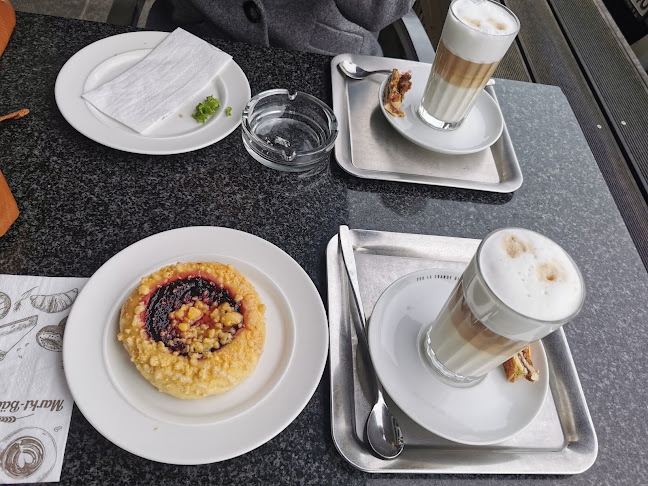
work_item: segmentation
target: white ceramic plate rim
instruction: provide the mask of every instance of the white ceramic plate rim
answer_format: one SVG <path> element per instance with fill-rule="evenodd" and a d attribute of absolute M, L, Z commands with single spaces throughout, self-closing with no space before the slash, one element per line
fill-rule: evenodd
<path fill-rule="evenodd" d="M 477 110 L 489 116 L 492 124 L 487 137 L 479 142 L 463 145 L 454 145 L 448 141 L 447 133 L 430 127 L 420 120 L 417 111 L 431 67 L 427 66 L 412 66 L 410 70 L 412 75 L 413 88 L 406 94 L 401 108 L 406 114 L 406 118 L 396 117 L 390 114 L 385 110 L 382 100 L 385 87 L 389 76 L 381 83 L 378 93 L 378 103 L 383 114 L 389 123 L 404 137 L 414 143 L 426 149 L 445 154 L 456 155 L 475 153 L 490 147 L 500 138 L 504 125 L 503 117 L 498 105 L 493 98 L 483 90 L 468 117 L 474 117 Z M 468 119 L 463 126 L 452 132 L 453 138 L 465 141 L 471 140 L 467 129 Z M 410 130 L 409 123 L 414 124 L 417 130 Z M 425 136 L 419 136 L 418 131 L 424 132 Z"/>
<path fill-rule="evenodd" d="M 81 97 L 88 78 L 97 67 L 112 57 L 124 53 L 146 49 L 151 50 L 170 34 L 168 32 L 142 31 L 116 35 L 99 40 L 78 51 L 67 61 L 58 74 L 55 86 L 55 97 L 57 105 L 63 116 L 73 128 L 87 137 L 105 146 L 128 152 L 153 155 L 162 155 L 182 153 L 200 149 L 221 140 L 231 133 L 240 125 L 242 112 L 251 95 L 249 83 L 245 74 L 234 60 L 230 60 L 216 78 L 225 92 L 219 94 L 222 107 L 232 107 L 231 116 L 215 116 L 203 126 L 197 126 L 196 131 L 174 136 L 161 136 L 143 135 L 127 128 L 117 126 L 118 122 L 106 123 L 93 113 L 94 108 Z"/>
<path fill-rule="evenodd" d="M 502 442 L 514 436 L 528 426 L 535 418 L 541 409 L 548 391 L 548 367 L 545 351 L 540 341 L 531 345 L 534 364 L 540 372 L 540 381 L 533 383 L 524 381 L 509 384 L 502 371 L 501 376 L 496 374 L 500 369 L 493 370 L 481 383 L 472 388 L 456 388 L 433 378 L 433 374 L 427 370 L 419 371 L 425 367 L 422 362 L 416 370 L 406 369 L 410 376 L 420 375 L 425 378 L 427 387 L 437 396 L 445 394 L 454 396 L 466 401 L 475 399 L 475 395 L 479 395 L 480 400 L 473 405 L 477 407 L 497 388 L 516 396 L 529 390 L 524 399 L 529 401 L 526 408 L 511 397 L 506 397 L 513 406 L 510 413 L 517 414 L 517 426 L 508 420 L 507 427 L 495 433 L 484 428 L 484 438 L 475 439 L 473 424 L 449 419 L 427 401 L 419 397 L 421 392 L 416 391 L 415 387 L 421 388 L 421 383 L 408 383 L 403 374 L 398 374 L 385 355 L 390 353 L 381 345 L 381 333 L 385 328 L 384 321 L 388 319 L 390 300 L 407 286 L 412 284 L 411 279 L 424 278 L 432 274 L 438 274 L 459 277 L 462 272 L 443 268 L 432 268 L 411 273 L 402 277 L 387 288 L 377 301 L 369 322 L 369 343 L 370 353 L 378 376 L 392 400 L 413 420 L 426 429 L 448 440 L 470 445 L 489 445 Z M 436 305 L 440 308 L 456 282 L 448 280 L 447 295 L 439 296 L 444 300 Z M 418 359 L 422 359 L 414 343 L 411 349 Z M 406 307 L 403 303 L 397 308 L 404 311 Z"/>
<path fill-rule="evenodd" d="M 68 385 L 77 405 L 88 421 L 111 442 L 136 455 L 159 462 L 184 465 L 213 463 L 241 455 L 263 444 L 278 434 L 296 418 L 311 398 L 322 376 L 328 351 L 328 327 L 323 303 L 312 281 L 298 263 L 278 247 L 256 236 L 229 228 L 209 227 L 188 227 L 163 232 L 141 240 L 126 248 L 107 261 L 90 279 L 80 293 L 68 318 L 63 346 L 63 362 Z M 141 276 L 148 274 L 159 262 L 165 263 L 191 253 L 196 254 L 212 254 L 226 263 L 227 258 L 243 261 L 269 277 L 287 298 L 295 324 L 292 356 L 281 378 L 259 402 L 237 415 L 218 421 L 211 420 L 201 426 L 165 422 L 151 417 L 132 405 L 115 386 L 105 364 L 103 353 L 105 326 L 111 324 L 108 314 L 118 300 L 123 299 Z M 132 373 L 140 375 L 133 365 Z"/>

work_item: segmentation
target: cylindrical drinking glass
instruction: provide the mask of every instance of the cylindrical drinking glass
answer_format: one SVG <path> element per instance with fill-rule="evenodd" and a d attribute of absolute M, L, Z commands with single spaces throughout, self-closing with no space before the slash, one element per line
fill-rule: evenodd
<path fill-rule="evenodd" d="M 419 115 L 424 122 L 437 129 L 450 130 L 458 128 L 466 118 L 486 84 L 518 33 L 521 24 L 514 13 L 496 1 L 490 0 L 454 0 L 450 5 L 430 75 L 418 111 Z"/>
<path fill-rule="evenodd" d="M 585 286 L 581 273 L 572 258 L 556 243 L 539 233 L 520 228 L 505 228 L 494 231 L 484 238 L 435 321 L 419 334 L 419 348 L 426 364 L 447 382 L 460 386 L 473 384 L 491 370 L 506 361 L 531 343 L 549 334 L 574 318 L 581 310 L 585 297 Z"/>

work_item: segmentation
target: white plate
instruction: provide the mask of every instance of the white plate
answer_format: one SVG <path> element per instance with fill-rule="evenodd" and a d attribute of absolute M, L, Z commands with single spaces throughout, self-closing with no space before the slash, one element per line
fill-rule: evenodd
<path fill-rule="evenodd" d="M 532 355 L 534 364 L 540 372 L 540 380 L 534 384 L 525 380 L 509 383 L 501 366 L 493 370 L 478 384 L 467 388 L 459 388 L 443 383 L 427 368 L 417 348 L 417 337 L 421 328 L 435 319 L 461 274 L 457 271 L 431 269 L 416 272 L 402 277 L 385 290 L 375 305 L 369 324 L 369 341 L 370 353 L 379 378 L 392 399 L 406 414 L 421 426 L 444 438 L 457 442 L 474 445 L 486 445 L 501 442 L 515 435 L 532 422 L 543 404 L 548 387 L 548 369 L 546 355 L 540 342 L 532 344 Z"/>
<path fill-rule="evenodd" d="M 461 126 L 455 130 L 445 131 L 433 128 L 423 122 L 417 113 L 427 82 L 431 66 L 419 65 L 411 67 L 412 87 L 405 95 L 401 108 L 406 117 L 397 117 L 388 113 L 383 106 L 382 97 L 389 76 L 382 82 L 379 92 L 379 107 L 388 121 L 399 133 L 412 142 L 424 148 L 441 153 L 457 155 L 479 152 L 490 146 L 498 140 L 502 134 L 504 123 L 503 117 L 498 105 L 493 98 L 484 91 L 479 96 L 473 108 Z"/>
<path fill-rule="evenodd" d="M 58 74 L 55 87 L 55 96 L 58 107 L 65 119 L 79 132 L 98 143 L 127 152 L 156 155 L 181 153 L 196 150 L 212 144 L 224 138 L 239 126 L 243 109 L 250 98 L 250 87 L 244 71 L 231 59 L 218 75 L 190 100 L 173 113 L 155 124 L 146 134 L 140 134 L 102 113 L 81 97 L 83 93 L 113 79 L 140 61 L 169 34 L 165 32 L 143 31 L 122 34 L 102 39 L 83 48 L 69 59 Z M 191 116 L 197 104 L 205 100 L 208 95 L 212 95 L 219 100 L 221 108 L 204 124 L 197 123 Z M 225 114 L 225 107 L 231 107 L 231 117 Z"/>
<path fill-rule="evenodd" d="M 111 442 L 134 454 L 155 461 L 174 464 L 205 464 L 232 458 L 256 448 L 281 432 L 304 408 L 318 385 L 326 360 L 328 344 L 327 321 L 322 301 L 313 283 L 301 267 L 281 249 L 258 237 L 232 229 L 212 227 L 187 227 L 163 232 L 144 239 L 126 248 L 106 262 L 89 280 L 76 300 L 67 322 L 63 346 L 64 368 L 69 387 L 78 407 L 91 424 Z M 233 264 L 253 283 L 266 307 L 266 341 L 264 351 L 255 372 L 238 386 L 223 394 L 198 400 L 182 400 L 159 392 L 140 375 L 123 346 L 117 339 L 120 308 L 142 277 L 165 265 L 179 261 L 211 261 Z"/>

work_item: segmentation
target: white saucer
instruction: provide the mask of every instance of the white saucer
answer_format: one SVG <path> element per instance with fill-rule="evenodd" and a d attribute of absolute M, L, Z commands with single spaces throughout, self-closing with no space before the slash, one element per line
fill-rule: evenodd
<path fill-rule="evenodd" d="M 422 327 L 434 320 L 462 272 L 443 269 L 431 269 L 416 272 L 402 277 L 385 290 L 377 302 L 369 322 L 369 345 L 371 357 L 380 380 L 392 399 L 407 415 L 421 426 L 446 439 L 470 445 L 487 445 L 501 442 L 517 434 L 533 421 L 543 404 L 548 388 L 548 369 L 546 355 L 540 342 L 532 344 L 532 355 L 534 364 L 540 372 L 540 380 L 534 383 L 523 380 L 512 383 L 507 381 L 502 366 L 493 370 L 478 384 L 468 388 L 459 388 L 443 383 L 425 365 L 417 347 L 417 337 Z"/>
<path fill-rule="evenodd" d="M 389 77 L 384 80 L 379 91 L 379 106 L 387 120 L 399 133 L 412 142 L 422 147 L 436 152 L 455 155 L 466 154 L 478 152 L 490 146 L 500 138 L 504 125 L 503 117 L 498 105 L 493 98 L 484 91 L 479 96 L 473 108 L 461 126 L 455 130 L 449 131 L 443 131 L 430 127 L 422 121 L 417 112 L 427 81 L 431 67 L 426 65 L 412 66 L 410 70 L 412 77 L 412 87 L 405 95 L 401 108 L 406 113 L 404 118 L 393 116 L 385 110 L 382 100 L 384 89 Z"/>

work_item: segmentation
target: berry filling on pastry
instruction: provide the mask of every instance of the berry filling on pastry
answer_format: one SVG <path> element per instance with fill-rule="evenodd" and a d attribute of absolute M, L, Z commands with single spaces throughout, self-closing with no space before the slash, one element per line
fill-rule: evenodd
<path fill-rule="evenodd" d="M 166 348 L 181 355 L 196 353 L 212 352 L 231 342 L 237 331 L 243 327 L 243 312 L 240 302 L 236 302 L 228 290 L 205 278 L 193 277 L 182 278 L 158 287 L 149 297 L 142 319 L 152 340 L 163 342 Z"/>

